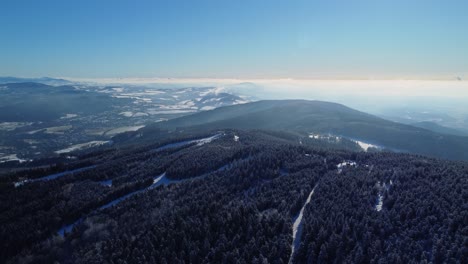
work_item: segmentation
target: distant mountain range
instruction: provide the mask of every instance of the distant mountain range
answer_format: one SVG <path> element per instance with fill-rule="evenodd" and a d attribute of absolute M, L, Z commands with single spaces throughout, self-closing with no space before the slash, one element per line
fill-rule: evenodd
<path fill-rule="evenodd" d="M 17 83 L 32 82 L 45 84 L 52 85 L 68 85 L 74 83 L 70 81 L 65 79 L 53 78 L 48 77 L 32 78 L 8 77 L 10 76 L 4 77 L 0 77 L 0 83 Z"/>
<path fill-rule="evenodd" d="M 309 133 L 332 134 L 362 141 L 400 152 L 407 152 L 450 159 L 468 159 L 468 137 L 457 136 L 439 133 L 423 128 L 397 123 L 355 110 L 339 104 L 319 101 L 293 100 L 279 100 L 277 101 L 260 101 L 246 104 L 223 107 L 178 118 L 148 126 L 137 133 L 141 134 L 152 134 L 152 131 L 162 131 L 185 130 L 189 129 L 199 131 L 227 128 L 242 129 L 256 129 L 296 131 L 305 135 Z"/>
<path fill-rule="evenodd" d="M 50 121 L 58 119 L 68 113 L 92 114 L 110 110 L 116 106 L 130 103 L 123 100 L 111 97 L 105 94 L 76 89 L 75 87 L 67 85 L 57 86 L 53 86 L 40 83 L 29 82 L 25 83 L 13 83 L 0 85 L 0 121 L 9 122 L 27 122 Z"/>

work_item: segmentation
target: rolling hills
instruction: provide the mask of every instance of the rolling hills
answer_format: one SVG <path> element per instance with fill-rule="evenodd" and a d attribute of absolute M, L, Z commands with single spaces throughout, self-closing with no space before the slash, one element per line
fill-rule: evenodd
<path fill-rule="evenodd" d="M 260 101 L 246 104 L 223 107 L 182 117 L 151 125 L 137 132 L 138 134 L 155 135 L 154 131 L 164 131 L 187 130 L 200 131 L 225 128 L 281 130 L 294 131 L 306 136 L 310 133 L 331 134 L 371 143 L 398 152 L 407 152 L 442 158 L 458 160 L 468 160 L 468 137 L 459 136 L 437 133 L 426 129 L 398 123 L 390 121 L 352 109 L 340 104 L 318 101 L 294 100 L 272 100 L 270 101 Z"/>

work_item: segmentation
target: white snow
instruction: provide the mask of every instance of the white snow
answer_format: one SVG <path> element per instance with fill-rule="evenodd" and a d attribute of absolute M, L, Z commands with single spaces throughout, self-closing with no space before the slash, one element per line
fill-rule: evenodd
<path fill-rule="evenodd" d="M 216 95 L 222 92 L 226 88 L 222 87 L 216 87 L 211 89 L 210 89 L 206 91 L 202 92 L 199 93 L 200 96 L 205 96 L 210 94 L 214 94 Z"/>
<path fill-rule="evenodd" d="M 362 149 L 363 151 L 367 152 L 369 148 L 372 148 L 381 149 L 381 147 L 376 145 L 372 144 L 357 140 L 351 140 L 353 141 L 359 145 Z"/>
<path fill-rule="evenodd" d="M 211 106 L 205 106 L 199 109 L 202 111 L 206 111 L 215 109 L 217 107 Z"/>
<path fill-rule="evenodd" d="M 291 246 L 291 253 L 289 261 L 289 263 L 292 263 L 295 251 L 299 246 L 302 233 L 302 226 L 303 228 L 302 222 L 304 211 L 306 206 L 310 203 L 311 199 L 312 196 L 315 190 L 316 185 L 310 193 L 305 203 L 301 209 L 299 214 L 296 218 L 293 224 L 293 242 Z"/>
<path fill-rule="evenodd" d="M 121 94 L 124 90 L 124 88 L 119 87 L 117 88 L 113 88 L 111 89 L 115 91 L 116 92 L 120 92 Z"/>
<path fill-rule="evenodd" d="M 196 110 L 187 109 L 185 110 L 158 110 L 152 109 L 154 110 L 149 110 L 148 113 L 152 115 L 163 114 L 176 114 L 189 113 L 196 112 Z"/>
<path fill-rule="evenodd" d="M 379 193 L 378 196 L 378 201 L 376 207 L 375 206 L 376 211 L 380 211 L 382 210 L 383 202 L 383 195 Z"/>
<path fill-rule="evenodd" d="M 239 140 L 239 136 L 235 135 L 234 136 L 233 140 L 236 142 L 240 141 Z"/>
<path fill-rule="evenodd" d="M 325 135 L 317 134 L 309 134 L 309 138 L 315 139 L 319 139 L 331 141 L 340 141 L 341 139 L 341 137 L 329 134 Z"/>
<path fill-rule="evenodd" d="M 126 117 L 135 117 L 148 116 L 148 114 L 143 112 L 136 112 L 136 113 L 129 111 L 125 111 L 118 114 Z"/>
<path fill-rule="evenodd" d="M 216 135 L 209 137 L 197 140 L 194 141 L 197 143 L 197 146 L 201 146 L 208 143 L 212 142 L 212 141 L 217 139 L 222 136 L 220 135 L 222 134 L 216 134 Z"/>
<path fill-rule="evenodd" d="M 243 100 L 237 100 L 233 102 L 234 105 L 239 104 L 245 104 L 250 102 L 251 101 Z"/>
<path fill-rule="evenodd" d="M 162 174 L 156 178 L 154 179 L 153 180 L 153 184 L 155 184 L 159 182 L 165 175 L 165 173 Z"/>
<path fill-rule="evenodd" d="M 187 140 L 179 142 L 171 143 L 168 144 L 157 148 L 153 151 L 159 151 L 171 148 L 180 147 L 189 144 L 196 143 L 197 146 L 201 146 L 214 140 L 217 139 L 223 135 L 221 134 L 217 134 L 206 138 L 191 140 Z"/>
<path fill-rule="evenodd" d="M 0 124 L 0 131 L 12 131 L 16 129 L 17 128 L 31 125 L 33 123 L 29 122 L 3 122 L 1 123 Z"/>
<path fill-rule="evenodd" d="M 57 154 L 67 153 L 75 151 L 99 146 L 110 143 L 110 141 L 91 141 L 89 142 L 83 143 L 70 146 L 70 147 L 60 150 L 54 152 Z"/>
<path fill-rule="evenodd" d="M 66 114 L 66 115 L 60 118 L 61 119 L 68 119 L 73 118 L 79 116 L 76 114 Z"/>
<path fill-rule="evenodd" d="M 21 186 L 30 181 L 26 179 L 27 180 L 24 180 L 17 182 L 14 183 L 14 187 L 16 188 Z"/>
<path fill-rule="evenodd" d="M 137 117 L 148 116 L 148 114 L 144 112 L 138 112 L 134 114 L 133 117 Z"/>
<path fill-rule="evenodd" d="M 17 154 L 9 154 L 7 155 L 0 153 L 0 163 L 3 163 L 13 161 L 17 161 L 21 163 L 28 161 L 28 160 L 21 159 L 17 157 Z"/>
<path fill-rule="evenodd" d="M 341 173 L 343 168 L 349 166 L 356 167 L 357 165 L 357 163 L 353 161 L 345 161 L 343 162 L 338 164 L 337 167 L 338 169 L 338 173 Z"/>
<path fill-rule="evenodd" d="M 150 95 L 157 95 L 166 93 L 164 91 L 156 90 L 145 90 L 145 94 Z"/>
<path fill-rule="evenodd" d="M 113 129 L 110 130 L 106 132 L 105 133 L 106 136 L 113 136 L 122 133 L 132 131 L 136 131 L 141 128 L 146 127 L 143 125 L 139 125 L 141 126 L 126 126 Z"/>
<path fill-rule="evenodd" d="M 126 117 L 132 117 L 133 116 L 133 112 L 129 111 L 127 111 L 119 113 L 119 115 L 122 115 Z"/>
<path fill-rule="evenodd" d="M 67 126 L 62 126 L 50 127 L 41 130 L 43 130 L 44 130 L 44 133 L 49 134 L 63 134 L 67 131 L 73 128 L 72 127 L 71 125 L 65 125 Z M 34 131 L 30 132 L 27 133 L 33 134 Z M 40 130 L 38 130 L 38 131 L 42 131 Z"/>
<path fill-rule="evenodd" d="M 377 202 L 375 206 L 375 210 L 378 212 L 380 212 L 381 211 L 383 207 L 384 193 L 388 191 L 393 184 L 393 181 L 391 180 L 390 179 L 389 184 L 383 183 L 383 186 L 379 180 L 376 184 L 376 188 L 377 187 L 379 191 L 378 196 Z"/>

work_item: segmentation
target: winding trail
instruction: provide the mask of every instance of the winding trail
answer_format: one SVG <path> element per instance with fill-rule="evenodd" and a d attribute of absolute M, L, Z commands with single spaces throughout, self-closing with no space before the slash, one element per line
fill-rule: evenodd
<path fill-rule="evenodd" d="M 310 193 L 298 216 L 296 218 L 293 225 L 293 242 L 291 246 L 291 253 L 290 258 L 288 263 L 292 263 L 294 255 L 297 249 L 299 248 L 303 229 L 303 221 L 302 223 L 303 215 L 306 206 L 310 203 L 312 195 L 313 195 L 317 185 L 316 185 Z"/>
<path fill-rule="evenodd" d="M 149 186 L 129 193 L 117 198 L 106 204 L 94 210 L 90 213 L 86 215 L 81 217 L 77 220 L 71 224 L 65 225 L 60 228 L 57 233 L 64 238 L 65 233 L 70 233 L 73 229 L 73 227 L 81 223 L 87 217 L 95 213 L 115 205 L 135 195 L 154 188 L 161 185 L 167 185 L 181 182 L 197 180 L 205 177 L 213 173 L 217 172 L 224 171 L 231 168 L 233 162 L 231 162 L 213 171 L 202 174 L 202 175 L 189 178 L 181 179 L 176 180 L 167 178 L 165 172 L 153 178 L 153 183 Z M 247 161 L 251 159 L 251 157 L 247 157 L 249 158 L 239 160 L 242 161 Z"/>
<path fill-rule="evenodd" d="M 59 229 L 57 233 L 62 237 L 66 234 L 64 233 L 69 233 L 72 231 L 73 227 L 77 225 L 82 222 L 85 218 L 94 213 L 100 210 L 102 210 L 108 208 L 121 202 L 133 196 L 146 190 L 154 188 L 162 184 L 167 184 L 171 181 L 168 179 L 169 181 L 162 180 L 166 178 L 165 175 L 167 173 L 163 173 L 153 179 L 153 184 L 149 186 L 139 190 L 134 191 L 118 198 L 100 207 L 89 214 L 82 217 L 77 220 L 71 224 L 63 226 L 63 227 Z"/>

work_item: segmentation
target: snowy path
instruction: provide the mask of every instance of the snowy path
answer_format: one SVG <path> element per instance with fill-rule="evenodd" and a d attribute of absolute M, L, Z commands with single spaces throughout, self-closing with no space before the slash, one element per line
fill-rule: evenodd
<path fill-rule="evenodd" d="M 73 227 L 80 223 L 88 216 L 99 211 L 113 206 L 137 194 L 154 188 L 161 185 L 167 185 L 181 182 L 197 180 L 205 177 L 213 173 L 227 170 L 232 167 L 232 162 L 231 162 L 213 171 L 197 176 L 189 178 L 176 180 L 168 178 L 167 177 L 165 172 L 153 178 L 153 183 L 149 186 L 144 188 L 127 194 L 115 199 L 108 203 L 100 207 L 93 211 L 89 214 L 80 218 L 71 224 L 63 226 L 57 233 L 63 237 L 65 233 L 69 233 L 72 231 Z M 250 160 L 252 158 L 250 156 L 244 159 L 237 160 L 238 162 L 242 161 L 243 162 Z"/>
<path fill-rule="evenodd" d="M 179 142 L 171 143 L 157 148 L 152 151 L 155 152 L 156 152 L 172 148 L 181 147 L 189 144 L 196 143 L 197 146 L 200 146 L 207 143 L 211 143 L 210 142 L 219 138 L 223 135 L 221 134 L 217 134 L 212 136 L 204 138 L 192 140 L 188 140 Z"/>
<path fill-rule="evenodd" d="M 32 179 L 25 180 L 18 182 L 16 182 L 14 183 L 15 187 L 18 187 L 26 183 L 41 181 L 48 181 L 65 176 L 70 174 L 77 173 L 92 169 L 96 167 L 96 165 L 92 165 L 92 166 L 85 167 L 67 171 L 62 172 L 49 175 L 44 177 Z"/>
<path fill-rule="evenodd" d="M 207 176 L 212 173 L 222 171 L 229 169 L 231 164 L 229 163 L 211 172 L 195 177 L 177 180 L 166 178 L 166 172 L 153 178 L 153 182 L 150 186 L 127 194 L 116 199 L 100 207 L 89 214 L 90 215 L 99 211 L 113 206 L 137 194 L 154 188 L 161 185 L 166 185 L 192 180 L 203 178 Z M 65 233 L 68 233 L 72 231 L 73 227 L 82 222 L 86 216 L 80 218 L 71 224 L 63 226 L 58 232 L 59 235 L 63 237 Z"/>
<path fill-rule="evenodd" d="M 291 246 L 291 255 L 288 263 L 292 263 L 293 258 L 296 251 L 299 248 L 302 234 L 303 224 L 302 220 L 303 218 L 303 214 L 306 206 L 310 203 L 311 199 L 312 196 L 317 186 L 316 185 L 310 193 L 306 201 L 299 214 L 296 218 L 293 225 L 293 242 Z"/>
<path fill-rule="evenodd" d="M 173 180 L 171 180 L 166 178 L 164 173 L 153 179 L 153 184 L 145 188 L 129 193 L 114 200 L 102 206 L 90 213 L 90 215 L 100 210 L 102 210 L 108 208 L 117 204 L 133 196 L 146 190 L 154 188 L 162 184 L 167 184 Z M 87 216 L 85 216 L 80 218 L 71 224 L 63 226 L 58 232 L 59 235 L 63 237 L 65 233 L 68 233 L 72 231 L 73 227 L 82 222 Z M 165 182 L 164 179 L 167 179 Z"/>

